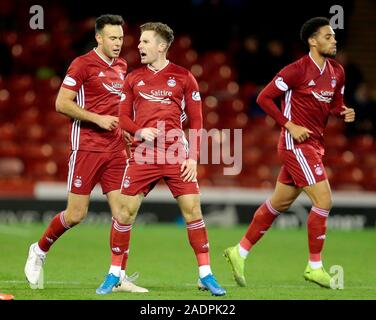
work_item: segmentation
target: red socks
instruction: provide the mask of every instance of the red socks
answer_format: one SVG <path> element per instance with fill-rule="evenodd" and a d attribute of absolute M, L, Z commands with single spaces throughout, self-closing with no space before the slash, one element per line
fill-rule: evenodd
<path fill-rule="evenodd" d="M 308 259 L 313 262 L 321 261 L 321 252 L 323 248 L 324 242 L 326 235 L 326 224 L 327 218 L 329 214 L 329 210 L 326 210 L 315 207 L 312 207 L 307 221 L 308 237 L 310 258 Z"/>
<path fill-rule="evenodd" d="M 187 227 L 188 237 L 190 243 L 195 253 L 197 260 L 199 266 L 206 265 L 210 265 L 209 248 L 208 237 L 207 232 L 204 221 L 201 219 L 187 223 Z"/>
<path fill-rule="evenodd" d="M 38 244 L 39 248 L 45 252 L 48 252 L 53 243 L 67 230 L 71 227 L 66 224 L 66 223 L 64 219 L 64 211 L 62 211 L 53 218 L 50 222 L 48 226 L 43 235 L 38 242 Z"/>
<path fill-rule="evenodd" d="M 125 270 L 126 263 L 128 258 L 129 245 L 132 226 L 131 224 L 126 225 L 118 223 L 113 217 L 112 221 L 112 225 L 110 235 L 110 245 L 112 253 L 111 260 L 111 266 L 122 266 L 122 270 Z"/>
<path fill-rule="evenodd" d="M 259 240 L 270 227 L 275 219 L 277 218 L 280 213 L 272 207 L 269 200 L 268 200 L 258 208 L 255 213 L 251 223 L 248 228 L 245 235 L 240 242 L 241 247 L 248 251 L 249 251 L 254 244 Z"/>

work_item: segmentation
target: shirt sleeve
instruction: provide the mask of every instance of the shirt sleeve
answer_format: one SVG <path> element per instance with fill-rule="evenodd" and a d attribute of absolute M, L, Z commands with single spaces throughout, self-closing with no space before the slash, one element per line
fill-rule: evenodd
<path fill-rule="evenodd" d="M 258 96 L 257 101 L 261 108 L 277 122 L 280 126 L 284 126 L 284 125 L 289 119 L 285 117 L 282 113 L 280 109 L 273 100 L 283 95 L 287 91 L 297 86 L 299 82 L 299 77 L 300 73 L 298 67 L 294 64 L 290 64 L 277 73 L 277 74 L 269 84 L 262 90 Z"/>
<path fill-rule="evenodd" d="M 190 134 L 189 149 L 189 158 L 197 161 L 199 157 L 201 138 L 201 130 L 203 126 L 202 111 L 202 104 L 198 86 L 197 82 L 190 72 L 188 74 L 184 93 L 185 107 L 184 111 L 185 111 L 189 120 L 189 127 L 194 134 Z"/>
<path fill-rule="evenodd" d="M 133 120 L 134 111 L 133 108 L 133 104 L 134 100 L 133 91 L 129 79 L 128 75 L 125 80 L 123 92 L 122 96 L 122 100 L 119 107 L 119 124 L 121 128 L 125 130 L 134 135 L 137 130 L 141 129 L 141 127 L 137 125 Z"/>
<path fill-rule="evenodd" d="M 61 86 L 61 87 L 72 90 L 78 92 L 81 87 L 87 78 L 87 69 L 80 58 L 75 58 L 77 59 L 73 60 L 67 71 L 66 75 Z"/>
<path fill-rule="evenodd" d="M 331 105 L 330 113 L 334 115 L 339 117 L 341 116 L 340 114 L 343 110 L 343 106 L 345 105 L 344 100 L 345 78 L 345 75 L 344 70 L 342 66 L 340 66 L 340 72 L 339 70 L 338 80 Z"/>

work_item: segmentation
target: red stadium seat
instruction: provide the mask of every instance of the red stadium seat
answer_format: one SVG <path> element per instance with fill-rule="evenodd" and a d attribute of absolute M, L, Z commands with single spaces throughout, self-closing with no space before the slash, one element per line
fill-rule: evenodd
<path fill-rule="evenodd" d="M 39 161 L 29 162 L 25 164 L 25 173 L 26 177 L 30 177 L 36 181 L 53 181 L 57 180 L 58 167 L 56 163 L 57 162 L 55 162 L 51 160 L 41 160 Z"/>
<path fill-rule="evenodd" d="M 0 131 L 1 143 L 3 143 L 5 141 L 12 141 L 16 139 L 17 133 L 16 127 L 14 123 L 8 122 L 4 122 L 6 123 L 0 124 Z"/>
<path fill-rule="evenodd" d="M 349 146 L 354 153 L 359 154 L 375 151 L 376 151 L 376 148 L 375 139 L 372 135 L 368 134 L 367 135 L 363 135 L 354 137 L 350 140 L 349 145 Z"/>
<path fill-rule="evenodd" d="M 23 151 L 19 144 L 14 142 L 15 141 L 1 141 L 0 146 L 0 157 L 19 157 Z"/>
<path fill-rule="evenodd" d="M 21 173 L 22 175 L 24 169 L 24 165 L 21 159 L 14 157 L 1 157 L 0 160 L 0 178 L 2 179 L 5 177 L 14 177 L 21 176 Z"/>
<path fill-rule="evenodd" d="M 336 189 L 343 190 L 362 190 L 365 177 L 363 170 L 359 167 L 354 166 L 350 166 L 346 168 L 341 170 L 337 170 L 336 174 L 334 174 L 332 178 L 332 182 L 336 187 Z"/>

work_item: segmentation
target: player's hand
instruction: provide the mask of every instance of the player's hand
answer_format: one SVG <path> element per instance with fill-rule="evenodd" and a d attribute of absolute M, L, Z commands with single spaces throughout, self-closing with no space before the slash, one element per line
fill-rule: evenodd
<path fill-rule="evenodd" d="M 192 159 L 186 159 L 181 166 L 180 171 L 182 172 L 181 177 L 182 177 L 184 182 L 191 182 L 196 180 L 197 176 L 197 161 L 196 161 Z"/>
<path fill-rule="evenodd" d="M 149 128 L 145 128 L 141 129 L 140 134 L 140 136 L 143 140 L 148 141 L 153 141 L 157 136 L 159 132 L 158 128 L 150 127 Z"/>
<path fill-rule="evenodd" d="M 303 142 L 308 139 L 313 132 L 310 130 L 304 127 L 297 125 L 290 121 L 288 121 L 285 125 L 285 127 L 289 132 L 293 138 L 295 140 L 299 142 L 299 143 Z"/>
<path fill-rule="evenodd" d="M 96 123 L 100 128 L 110 131 L 114 130 L 118 125 L 119 123 L 119 118 L 114 116 L 108 115 L 98 115 L 98 117 Z"/>
<path fill-rule="evenodd" d="M 340 114 L 340 115 L 344 116 L 344 121 L 347 122 L 354 122 L 355 120 L 355 113 L 354 109 L 346 107 L 347 106 L 342 106 L 343 110 Z"/>
<path fill-rule="evenodd" d="M 122 130 L 123 137 L 127 145 L 131 145 L 132 143 L 132 135 L 128 132 L 126 130 Z"/>

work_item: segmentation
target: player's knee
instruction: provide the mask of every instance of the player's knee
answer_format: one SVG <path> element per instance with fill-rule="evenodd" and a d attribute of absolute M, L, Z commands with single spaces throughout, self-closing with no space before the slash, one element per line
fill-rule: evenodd
<path fill-rule="evenodd" d="M 181 210 L 186 222 L 187 221 L 188 222 L 197 220 L 202 219 L 202 214 L 200 206 L 193 206 L 190 208 L 185 210 Z"/>
<path fill-rule="evenodd" d="M 134 221 L 136 217 L 137 213 L 137 209 L 133 209 L 125 207 L 122 207 L 118 214 L 115 216 L 114 217 L 119 223 L 126 224 L 132 224 Z"/>
<path fill-rule="evenodd" d="M 314 206 L 318 208 L 326 210 L 330 210 L 332 207 L 332 201 L 331 197 L 327 196 L 329 197 L 322 197 L 313 203 L 313 207 Z"/>
<path fill-rule="evenodd" d="M 67 224 L 71 227 L 78 224 L 84 220 L 87 214 L 87 210 L 79 209 L 80 208 L 76 208 L 71 210 L 66 210 L 64 217 Z"/>
<path fill-rule="evenodd" d="M 287 211 L 290 207 L 291 205 L 291 201 L 286 201 L 288 200 L 282 201 L 273 201 L 271 200 L 270 202 L 273 209 L 274 209 L 279 212 L 283 212 Z"/>

